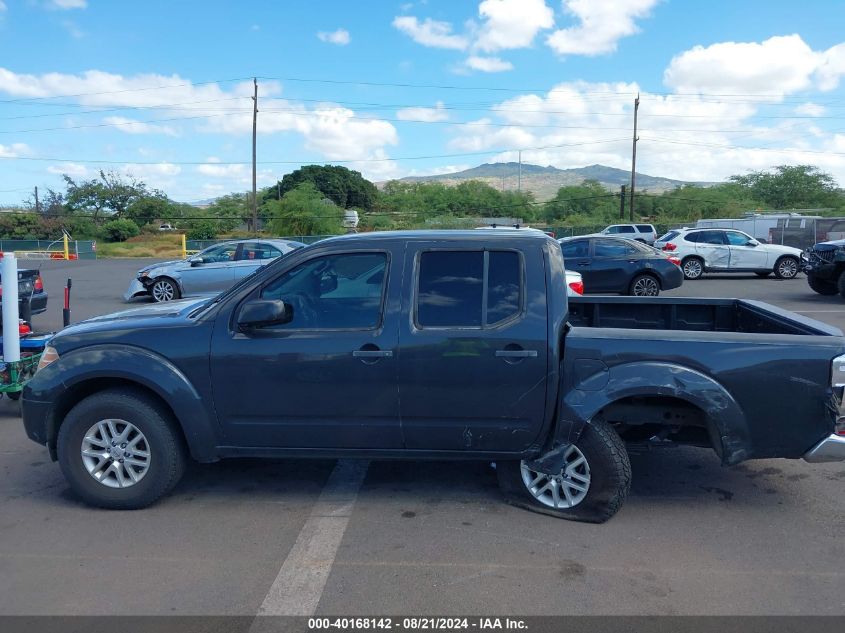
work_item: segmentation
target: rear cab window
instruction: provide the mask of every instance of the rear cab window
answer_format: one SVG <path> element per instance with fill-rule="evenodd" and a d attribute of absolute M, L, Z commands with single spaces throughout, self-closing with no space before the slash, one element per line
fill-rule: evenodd
<path fill-rule="evenodd" d="M 474 251 L 424 251 L 420 253 L 415 301 L 415 323 L 417 328 L 479 328 L 494 327 L 516 318 L 522 313 L 524 293 L 524 266 L 520 252 L 505 250 Z"/>

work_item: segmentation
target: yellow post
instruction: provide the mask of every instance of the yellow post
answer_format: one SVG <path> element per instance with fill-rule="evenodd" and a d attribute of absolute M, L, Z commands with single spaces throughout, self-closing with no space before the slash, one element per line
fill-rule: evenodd
<path fill-rule="evenodd" d="M 66 261 L 70 259 L 69 254 L 69 242 L 67 233 L 63 233 L 64 258 Z"/>
<path fill-rule="evenodd" d="M 186 236 L 183 232 L 181 235 L 182 257 L 184 259 L 188 258 L 187 257 L 186 240 Z"/>

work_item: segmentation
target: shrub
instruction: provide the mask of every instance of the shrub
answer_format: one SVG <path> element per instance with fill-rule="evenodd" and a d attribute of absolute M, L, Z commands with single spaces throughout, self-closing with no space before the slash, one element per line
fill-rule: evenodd
<path fill-rule="evenodd" d="M 122 242 L 132 237 L 139 235 L 140 230 L 137 224 L 131 220 L 125 219 L 116 219 L 103 224 L 100 231 L 106 240 L 117 242 Z"/>
<path fill-rule="evenodd" d="M 214 239 L 217 234 L 217 227 L 214 222 L 207 220 L 194 221 L 191 226 L 186 235 L 187 239 L 192 240 L 205 240 Z"/>

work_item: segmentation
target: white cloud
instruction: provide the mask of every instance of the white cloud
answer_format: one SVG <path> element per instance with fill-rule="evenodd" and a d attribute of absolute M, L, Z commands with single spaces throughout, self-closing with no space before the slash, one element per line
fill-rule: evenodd
<path fill-rule="evenodd" d="M 5 158 L 14 158 L 27 155 L 30 151 L 29 146 L 24 143 L 13 143 L 10 145 L 6 145 L 0 144 L 0 157 Z"/>
<path fill-rule="evenodd" d="M 339 28 L 332 32 L 327 32 L 321 31 L 317 33 L 317 36 L 321 41 L 343 46 L 349 44 L 351 40 L 349 32 L 343 28 Z"/>
<path fill-rule="evenodd" d="M 72 37 L 76 39 L 80 39 L 85 37 L 86 33 L 79 28 L 76 23 L 70 20 L 62 20 L 61 25 L 68 33 Z"/>
<path fill-rule="evenodd" d="M 7 11 L 7 7 L 4 1 L 2 0 L 0 0 L 0 12 L 4 12 Z"/>
<path fill-rule="evenodd" d="M 401 109 L 397 111 L 397 118 L 401 120 L 409 120 L 431 122 L 437 122 L 449 120 L 449 115 L 442 101 L 438 101 L 434 108 L 420 107 L 412 107 Z"/>
<path fill-rule="evenodd" d="M 73 178 L 87 178 L 91 172 L 85 165 L 74 163 L 63 163 L 58 165 L 51 165 L 47 167 L 47 171 L 52 174 L 59 175 L 67 175 Z"/>
<path fill-rule="evenodd" d="M 794 110 L 796 114 L 804 116 L 819 117 L 824 115 L 827 111 L 825 107 L 815 103 L 807 102 L 796 107 Z"/>
<path fill-rule="evenodd" d="M 221 164 L 219 159 L 215 157 L 209 157 L 208 163 L 197 166 L 196 171 L 201 174 L 215 178 L 241 178 L 249 172 L 251 176 L 251 169 L 248 170 L 248 166 L 243 164 Z"/>
<path fill-rule="evenodd" d="M 87 9 L 87 0 L 50 0 L 49 5 L 52 8 L 62 10 Z"/>
<path fill-rule="evenodd" d="M 545 0 L 484 0 L 479 5 L 478 12 L 483 21 L 474 45 L 479 51 L 492 52 L 505 49 L 523 48 L 531 45 L 536 34 L 541 30 L 554 27 L 554 12 L 546 5 Z"/>
<path fill-rule="evenodd" d="M 620 39 L 633 35 L 639 31 L 635 20 L 646 17 L 659 0 L 563 0 L 564 11 L 578 21 L 577 25 L 558 30 L 547 37 L 547 44 L 559 55 L 579 55 L 594 56 L 614 52 Z"/>
<path fill-rule="evenodd" d="M 472 55 L 465 62 L 466 66 L 471 69 L 490 73 L 508 71 L 513 69 L 513 65 L 511 62 L 495 57 L 476 56 Z"/>
<path fill-rule="evenodd" d="M 832 47 L 821 54 L 819 66 L 816 71 L 817 79 L 820 89 L 827 91 L 835 89 L 839 84 L 839 80 L 845 73 L 845 42 Z"/>
<path fill-rule="evenodd" d="M 664 83 L 677 92 L 695 93 L 704 92 L 719 94 L 753 94 L 768 95 L 776 98 L 806 89 L 811 86 L 814 73 L 821 68 L 823 57 L 808 46 L 798 34 L 786 36 L 776 36 L 762 42 L 722 42 L 707 47 L 696 46 L 674 57 L 664 73 Z M 833 65 L 826 68 L 826 81 L 832 82 L 835 74 Z"/>
<path fill-rule="evenodd" d="M 469 46 L 469 39 L 465 36 L 452 33 L 452 26 L 449 22 L 437 21 L 427 18 L 422 23 L 415 16 L 396 16 L 392 23 L 394 27 L 408 35 L 416 42 L 428 47 L 464 50 Z"/>
<path fill-rule="evenodd" d="M 177 136 L 178 134 L 176 130 L 170 126 L 158 125 L 119 116 L 110 116 L 103 119 L 104 123 L 114 126 L 119 131 L 130 134 L 161 134 L 171 136 Z"/>

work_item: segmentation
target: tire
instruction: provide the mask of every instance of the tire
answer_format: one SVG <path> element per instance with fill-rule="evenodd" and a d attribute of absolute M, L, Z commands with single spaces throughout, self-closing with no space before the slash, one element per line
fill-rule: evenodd
<path fill-rule="evenodd" d="M 838 279 L 837 285 L 837 289 L 840 295 L 845 299 L 845 270 L 840 275 Z"/>
<path fill-rule="evenodd" d="M 561 477 L 571 472 L 569 482 L 583 485 L 584 471 L 576 472 L 585 465 L 588 481 L 586 493 L 575 491 L 581 498 L 567 507 L 549 505 L 555 501 L 548 498 L 549 493 L 543 492 L 545 502 L 539 498 L 539 492 L 532 493 L 528 487 L 539 474 L 528 467 L 526 461 L 507 461 L 497 463 L 498 482 L 507 502 L 522 508 L 568 520 L 593 523 L 603 523 L 615 515 L 622 505 L 629 492 L 631 480 L 631 467 L 624 443 L 612 427 L 602 420 L 594 419 L 585 428 L 579 439 L 569 447 L 575 451 L 567 456 L 567 462 L 571 465 L 561 470 Z M 533 487 L 542 490 L 549 482 L 548 477 Z M 569 470 L 581 457 L 586 461 L 574 471 Z M 562 505 L 569 503 L 569 499 L 565 494 Z M 560 483 L 551 488 L 565 489 Z"/>
<path fill-rule="evenodd" d="M 5 395 L 10 399 L 14 401 L 18 401 L 21 397 L 21 393 L 22 392 L 18 391 L 16 392 L 7 392 Z"/>
<path fill-rule="evenodd" d="M 808 274 L 807 279 L 809 287 L 815 292 L 821 295 L 831 296 L 837 294 L 839 290 L 836 282 L 831 281 L 824 279 L 822 279 Z"/>
<path fill-rule="evenodd" d="M 772 273 L 772 271 L 762 271 L 758 272 L 754 272 L 758 277 L 763 278 L 769 277 Z"/>
<path fill-rule="evenodd" d="M 660 283 L 658 279 L 651 275 L 647 274 L 641 274 L 634 277 L 629 287 L 628 294 L 632 296 L 658 296 L 660 292 Z"/>
<path fill-rule="evenodd" d="M 785 256 L 777 260 L 773 271 L 778 279 L 792 279 L 796 277 L 800 270 L 800 263 L 797 258 L 790 256 Z"/>
<path fill-rule="evenodd" d="M 685 279 L 690 280 L 699 279 L 704 273 L 704 261 L 700 258 L 695 256 L 691 256 L 684 259 L 681 266 Z"/>
<path fill-rule="evenodd" d="M 150 288 L 150 294 L 156 303 L 177 300 L 181 297 L 181 293 L 178 284 L 173 280 L 167 277 L 161 277 L 156 279 Z"/>
<path fill-rule="evenodd" d="M 186 465 L 186 455 L 181 436 L 160 404 L 142 392 L 128 387 L 99 392 L 87 397 L 71 409 L 62 422 L 57 441 L 58 459 L 64 475 L 74 492 L 86 503 L 100 508 L 130 510 L 147 507 L 171 490 L 183 475 Z M 124 438 L 119 435 L 131 427 L 136 432 L 128 431 Z M 136 465 L 126 465 L 131 460 Z"/>

